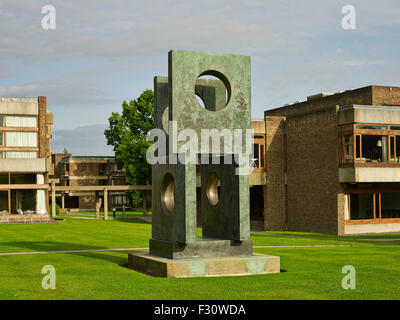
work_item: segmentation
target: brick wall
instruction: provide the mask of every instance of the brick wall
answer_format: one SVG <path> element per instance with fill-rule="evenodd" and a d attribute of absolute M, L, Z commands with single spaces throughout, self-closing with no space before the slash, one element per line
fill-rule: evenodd
<path fill-rule="evenodd" d="M 69 169 L 70 176 L 99 176 L 100 163 L 79 163 L 70 162 Z"/>
<path fill-rule="evenodd" d="M 398 87 L 375 86 L 374 86 L 372 86 L 372 105 L 400 106 L 400 88 Z"/>
<path fill-rule="evenodd" d="M 288 230 L 295 231 L 316 232 L 338 234 L 338 200 L 337 196 L 339 188 L 338 175 L 338 141 L 336 107 L 320 112 L 287 118 L 286 123 L 287 147 L 287 196 Z"/>
<path fill-rule="evenodd" d="M 38 99 L 38 106 L 39 110 L 38 121 L 39 133 L 38 131 L 39 139 L 38 137 L 39 143 L 39 158 L 46 158 L 47 156 L 47 148 L 46 125 L 47 121 L 46 120 L 47 115 L 46 108 L 46 97 L 44 96 L 39 96 Z"/>
<path fill-rule="evenodd" d="M 285 215 L 286 207 L 285 203 L 286 199 L 285 194 L 285 131 L 284 117 L 266 117 L 265 121 L 266 131 L 266 185 L 264 189 L 264 227 L 269 230 L 285 230 Z"/>

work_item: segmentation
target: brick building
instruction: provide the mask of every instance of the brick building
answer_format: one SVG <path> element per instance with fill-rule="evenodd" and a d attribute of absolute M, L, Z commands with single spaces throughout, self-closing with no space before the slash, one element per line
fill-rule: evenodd
<path fill-rule="evenodd" d="M 53 154 L 54 170 L 54 178 L 60 179 L 57 185 L 64 186 L 100 186 L 125 185 L 125 176 L 123 172 L 117 168 L 114 157 L 100 156 L 73 156 L 70 154 Z M 86 211 L 91 211 L 95 210 L 96 202 L 96 192 L 79 191 L 81 192 L 67 192 L 63 193 L 56 199 L 61 208 L 69 209 L 73 211 L 83 210 Z M 120 192 L 114 191 L 109 193 L 109 202 L 112 207 L 130 206 L 130 202 L 125 192 Z M 97 197 L 102 198 L 104 194 L 98 194 Z M 102 203 L 105 203 L 103 198 Z"/>
<path fill-rule="evenodd" d="M 266 183 L 264 189 L 264 228 L 268 230 L 282 230 L 325 233 L 342 235 L 349 234 L 400 232 L 400 87 L 368 86 L 358 89 L 332 94 L 321 94 L 310 96 L 304 101 L 265 111 L 265 147 Z"/>
<path fill-rule="evenodd" d="M 7 220 L 7 222 L 22 221 L 29 215 L 30 220 L 48 221 L 49 203 L 49 194 L 48 175 L 52 174 L 51 151 L 51 127 L 53 120 L 53 114 L 46 109 L 46 96 L 37 98 L 0 98 L 0 211 L 2 220 Z"/>

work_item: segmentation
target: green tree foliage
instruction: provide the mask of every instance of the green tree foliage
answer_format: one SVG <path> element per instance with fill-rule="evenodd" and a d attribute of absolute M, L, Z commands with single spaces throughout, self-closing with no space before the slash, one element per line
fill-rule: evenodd
<path fill-rule="evenodd" d="M 129 185 L 151 185 L 151 166 L 147 163 L 146 156 L 146 152 L 152 142 L 146 141 L 146 135 L 154 126 L 154 94 L 152 90 L 146 89 L 137 99 L 122 103 L 122 113 L 113 112 L 109 119 L 109 129 L 106 129 L 104 133 L 107 140 L 107 144 L 112 146 L 115 153 L 116 162 L 118 167 L 123 169 L 126 175 L 126 183 Z M 131 195 L 134 204 L 138 204 L 143 200 L 140 191 L 133 191 Z"/>

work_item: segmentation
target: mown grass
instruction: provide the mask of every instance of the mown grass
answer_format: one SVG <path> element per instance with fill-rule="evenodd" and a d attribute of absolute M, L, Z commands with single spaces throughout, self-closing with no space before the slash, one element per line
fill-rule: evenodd
<path fill-rule="evenodd" d="M 104 252 L 22 255 L 0 256 L 0 299 L 256 299 L 399 299 L 400 287 L 400 247 L 393 246 L 393 242 L 367 242 L 358 240 L 368 238 L 399 239 L 400 235 L 391 235 L 344 237 L 317 234 L 301 233 L 264 232 L 251 235 L 255 246 L 338 245 L 353 245 L 336 247 L 301 247 L 254 249 L 257 253 L 277 255 L 281 257 L 281 268 L 283 272 L 279 274 L 233 277 L 172 279 L 154 278 L 125 268 L 128 252 Z M 148 246 L 148 240 L 151 235 L 151 224 L 134 221 L 125 221 L 83 220 L 66 217 L 66 221 L 60 221 L 56 224 L 40 225 L 0 225 L 0 252 L 63 250 L 114 248 L 139 248 Z M 57 284 L 56 290 L 43 290 L 41 284 L 43 275 L 41 271 L 44 265 L 52 265 L 56 268 Z M 341 272 L 344 265 L 353 265 L 356 270 L 356 290 L 344 290 L 341 285 L 344 276 Z"/>

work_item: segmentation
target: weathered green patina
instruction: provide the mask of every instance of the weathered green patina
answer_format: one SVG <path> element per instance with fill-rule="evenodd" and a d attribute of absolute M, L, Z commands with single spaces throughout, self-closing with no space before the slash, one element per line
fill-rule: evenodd
<path fill-rule="evenodd" d="M 233 138 L 233 129 L 242 129 L 242 156 L 245 152 L 245 131 L 250 128 L 251 113 L 250 100 L 250 57 L 237 55 L 203 52 L 181 51 L 169 51 L 169 77 L 154 77 L 155 99 L 155 126 L 168 133 L 168 121 L 175 121 L 177 125 L 177 132 L 189 128 L 196 131 L 201 146 L 202 129 L 206 129 L 222 131 L 228 129 Z M 197 242 L 195 233 L 196 213 L 196 201 L 201 201 L 203 221 L 203 237 L 237 241 L 246 241 L 250 240 L 249 225 L 249 186 L 248 175 L 236 175 L 237 164 L 223 163 L 217 164 L 199 164 L 202 184 L 201 200 L 196 198 L 196 170 L 193 164 L 157 164 L 153 166 L 153 251 L 158 252 L 167 246 L 163 241 L 177 242 L 183 244 L 192 244 Z M 164 190 L 163 184 L 166 174 L 174 178 L 174 190 L 173 197 Z M 206 181 L 211 173 L 219 179 L 211 190 Z M 206 248 L 213 251 L 213 245 L 200 241 L 206 250 L 197 250 L 197 254 L 209 255 Z M 218 201 L 212 204 L 207 195 L 211 192 L 221 192 Z M 177 152 L 184 143 L 171 140 L 173 152 Z M 251 246 L 247 246 L 237 254 L 251 254 Z M 170 201 L 174 203 L 173 209 L 168 210 L 163 203 Z M 215 76 L 219 80 L 198 78 L 205 75 Z M 196 94 L 203 100 L 205 108 L 200 105 L 195 96 Z M 209 149 L 207 154 L 198 155 L 208 159 L 213 149 Z M 177 247 L 171 244 L 168 250 Z M 186 252 L 193 252 L 191 248 Z M 242 247 L 236 243 L 237 248 Z"/>
<path fill-rule="evenodd" d="M 169 77 L 154 77 L 155 101 L 155 125 L 171 136 L 166 139 L 169 145 L 164 155 L 167 163 L 153 165 L 152 172 L 153 193 L 152 197 L 153 223 L 149 254 L 129 254 L 129 266 L 133 269 L 156 276 L 177 277 L 247 275 L 280 272 L 280 257 L 252 254 L 252 242 L 250 238 L 249 195 L 249 174 L 239 174 L 237 170 L 239 165 L 231 160 L 238 155 L 247 159 L 246 140 L 246 130 L 250 129 L 251 114 L 250 99 L 250 57 L 237 55 L 203 52 L 181 51 L 169 51 Z M 175 163 L 168 161 L 177 156 L 187 142 L 176 139 L 185 128 L 197 133 L 200 149 L 195 151 L 197 163 Z M 223 131 L 233 138 L 237 129 L 241 130 L 240 148 L 224 148 L 224 144 L 219 140 L 222 149 L 203 148 L 201 138 L 214 141 L 224 136 Z M 196 238 L 196 213 L 201 203 L 203 237 Z M 201 197 L 197 198 L 196 187 L 197 174 L 201 181 Z M 219 80 L 200 78 L 205 75 L 214 76 Z M 204 107 L 196 100 L 196 94 L 204 101 Z M 186 159 L 189 153 L 180 153 L 180 160 Z M 201 136 L 204 129 L 213 130 L 207 135 Z M 168 124 L 168 121 L 176 123 L 176 128 Z"/>

